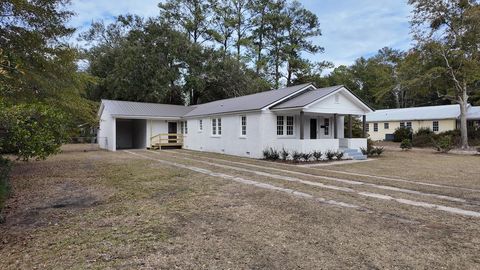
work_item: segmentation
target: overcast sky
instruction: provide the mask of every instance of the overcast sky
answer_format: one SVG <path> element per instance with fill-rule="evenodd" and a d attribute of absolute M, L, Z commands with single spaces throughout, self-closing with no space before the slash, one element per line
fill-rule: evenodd
<path fill-rule="evenodd" d="M 350 65 L 357 58 L 363 56 L 368 57 L 374 54 L 381 48 L 387 46 L 403 50 L 409 48 L 412 43 L 409 27 L 409 17 L 410 9 L 405 0 L 300 0 L 306 8 L 318 15 L 323 35 L 314 41 L 325 48 L 324 54 L 314 56 L 311 60 L 326 60 L 331 61 L 337 66 L 343 64 Z M 70 21 L 71 25 L 82 31 L 88 28 L 92 21 L 103 20 L 108 23 L 116 16 L 128 13 L 146 17 L 158 15 L 159 10 L 157 6 L 159 0 L 73 0 L 71 8 L 77 15 Z"/>

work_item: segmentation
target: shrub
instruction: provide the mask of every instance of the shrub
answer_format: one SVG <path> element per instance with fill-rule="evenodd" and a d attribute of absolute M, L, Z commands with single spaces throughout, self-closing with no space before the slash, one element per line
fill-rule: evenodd
<path fill-rule="evenodd" d="M 66 119 L 62 112 L 52 106 L 41 104 L 24 104 L 9 106 L 0 103 L 0 130 L 4 133 L 0 137 L 0 153 L 8 153 L 16 155 L 20 159 L 27 161 L 32 158 L 39 159 L 44 159 L 50 155 L 57 154 L 60 150 L 62 143 L 66 141 Z"/>
<path fill-rule="evenodd" d="M 340 151 L 336 152 L 335 155 L 337 160 L 341 160 L 343 157 L 344 156 L 344 152 Z"/>
<path fill-rule="evenodd" d="M 394 142 L 401 142 L 406 139 L 412 140 L 412 132 L 410 128 L 402 127 L 399 128 L 397 128 L 394 133 Z"/>
<path fill-rule="evenodd" d="M 314 158 L 316 161 L 320 161 L 322 157 L 322 153 L 321 151 L 317 151 L 315 150 L 312 154 Z"/>
<path fill-rule="evenodd" d="M 375 154 L 378 156 L 382 155 L 384 151 L 384 147 L 374 147 L 376 148 L 372 149 L 371 153 L 372 155 Z"/>
<path fill-rule="evenodd" d="M 369 152 L 367 148 L 365 148 L 361 147 L 360 150 L 361 151 L 363 155 L 368 156 L 370 152 Z"/>
<path fill-rule="evenodd" d="M 265 149 L 262 152 L 264 159 L 268 160 L 272 160 L 274 161 L 279 159 L 280 157 L 280 155 L 278 151 L 270 147 Z"/>
<path fill-rule="evenodd" d="M 289 153 L 285 148 L 281 148 L 283 149 L 280 152 L 280 158 L 284 161 L 286 161 L 288 158 L 290 154 Z"/>
<path fill-rule="evenodd" d="M 409 139 L 406 139 L 402 140 L 402 141 L 400 145 L 400 148 L 403 150 L 410 150 L 412 148 L 412 144 L 410 140 Z"/>
<path fill-rule="evenodd" d="M 8 179 L 11 167 L 10 161 L 6 159 L 4 159 L 0 157 L 0 223 L 4 222 L 3 221 L 2 211 L 4 204 L 4 203 L 8 196 L 10 188 Z"/>
<path fill-rule="evenodd" d="M 297 163 L 298 162 L 299 162 L 302 157 L 302 153 L 301 153 L 297 151 L 293 151 L 291 155 L 292 156 L 292 160 Z"/>
<path fill-rule="evenodd" d="M 329 150 L 325 153 L 327 159 L 331 161 L 336 156 L 336 152 Z"/>
<path fill-rule="evenodd" d="M 312 155 L 312 153 L 302 153 L 302 159 L 306 162 L 307 162 L 311 159 Z"/>
<path fill-rule="evenodd" d="M 443 153 L 447 153 L 451 150 L 453 149 L 452 137 L 450 136 L 440 136 L 438 139 L 434 140 L 434 148 L 438 151 Z"/>
<path fill-rule="evenodd" d="M 431 128 L 420 128 L 413 136 L 412 141 L 412 145 L 416 147 L 429 147 L 433 146 L 433 141 L 435 134 L 434 132 L 429 129 Z"/>

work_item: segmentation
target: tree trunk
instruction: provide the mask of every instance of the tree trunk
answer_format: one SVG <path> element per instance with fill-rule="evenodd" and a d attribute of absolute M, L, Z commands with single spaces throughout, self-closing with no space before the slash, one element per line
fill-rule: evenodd
<path fill-rule="evenodd" d="M 461 142 L 461 148 L 463 149 L 467 149 L 469 148 L 468 141 L 467 118 L 468 101 L 468 97 L 466 89 L 465 88 L 462 92 L 462 96 L 458 101 L 460 105 L 460 122 Z"/>

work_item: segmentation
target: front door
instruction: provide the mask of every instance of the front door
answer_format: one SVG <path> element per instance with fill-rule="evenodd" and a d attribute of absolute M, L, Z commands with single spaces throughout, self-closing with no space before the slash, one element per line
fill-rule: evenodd
<path fill-rule="evenodd" d="M 317 119 L 313 118 L 311 118 L 310 121 L 310 139 L 317 139 Z"/>
<path fill-rule="evenodd" d="M 177 123 L 175 122 L 168 122 L 168 130 L 169 136 L 168 134 L 169 142 L 170 143 L 176 143 L 177 141 L 177 135 L 176 137 L 177 131 Z M 171 134 L 176 134 L 174 135 L 169 135 Z"/>

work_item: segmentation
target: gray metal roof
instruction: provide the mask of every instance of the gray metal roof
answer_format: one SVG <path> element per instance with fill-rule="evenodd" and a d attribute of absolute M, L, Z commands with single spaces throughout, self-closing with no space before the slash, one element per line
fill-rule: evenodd
<path fill-rule="evenodd" d="M 190 107 L 179 105 L 173 105 L 153 103 L 133 102 L 128 101 L 106 100 L 102 100 L 102 104 L 104 110 L 113 115 L 120 115 L 137 117 L 141 116 L 154 118 L 163 117 L 167 118 L 170 117 L 175 118 L 179 118 L 191 111 L 196 107 L 190 106 Z"/>
<path fill-rule="evenodd" d="M 282 109 L 291 108 L 304 107 L 311 103 L 320 99 L 344 87 L 340 85 L 341 86 L 335 86 L 323 88 L 315 89 L 317 90 L 308 91 L 286 101 L 274 106 L 273 109 Z"/>
<path fill-rule="evenodd" d="M 472 120 L 480 120 L 480 106 L 476 106 L 474 107 L 470 107 L 467 114 L 467 119 Z"/>
<path fill-rule="evenodd" d="M 366 120 L 369 122 L 394 121 L 409 120 L 426 120 L 449 119 L 455 119 L 459 117 L 460 113 L 460 108 L 458 104 L 453 105 L 445 105 L 437 106 L 419 107 L 395 109 L 378 110 L 374 112 L 370 113 L 366 115 Z"/>
<path fill-rule="evenodd" d="M 225 99 L 197 105 L 195 109 L 186 114 L 185 117 L 192 117 L 206 115 L 211 115 L 224 113 L 257 110 L 264 108 L 289 96 L 312 85 L 313 84 L 308 83 L 276 90 L 272 90 L 249 95 L 227 99 Z"/>

